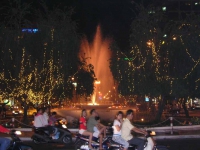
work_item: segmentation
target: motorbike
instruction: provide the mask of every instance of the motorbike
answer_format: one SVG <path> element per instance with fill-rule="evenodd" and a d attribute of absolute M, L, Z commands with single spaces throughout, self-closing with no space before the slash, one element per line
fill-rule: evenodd
<path fill-rule="evenodd" d="M 169 149 L 165 146 L 161 145 L 156 145 L 154 139 L 151 137 L 156 134 L 154 133 L 156 132 L 148 131 L 148 135 L 146 135 L 145 140 L 146 141 L 144 146 L 144 150 L 167 150 Z M 120 144 L 112 140 L 112 136 L 107 136 L 102 143 L 102 146 L 104 150 L 119 150 L 123 149 L 123 146 Z M 78 134 L 76 135 L 75 148 L 77 150 L 89 150 L 88 143 L 88 137 Z M 93 140 L 91 144 L 94 149 L 98 149 L 99 147 L 99 145 L 98 140 L 93 137 Z M 128 149 L 129 150 L 137 150 L 137 146 L 135 145 L 130 145 Z"/>
<path fill-rule="evenodd" d="M 168 148 L 166 146 L 162 145 L 157 145 L 154 140 L 152 136 L 156 135 L 157 134 L 153 131 L 147 131 L 148 134 L 145 137 L 145 141 L 144 150 L 168 150 Z M 115 142 L 111 139 L 109 139 L 109 149 L 107 150 L 118 150 L 123 149 L 123 146 L 120 144 Z M 137 146 L 135 145 L 130 145 L 128 149 L 129 150 L 137 150 Z"/>
<path fill-rule="evenodd" d="M 75 150 L 89 150 L 88 144 L 89 140 L 89 137 L 88 136 L 84 136 L 78 133 L 75 135 L 76 139 L 74 143 L 75 147 Z M 112 139 L 112 136 L 108 135 L 110 136 L 107 136 L 107 137 L 103 139 L 102 143 L 102 147 L 106 150 L 108 150 L 109 140 L 110 139 Z M 98 149 L 99 147 L 99 142 L 98 138 L 94 137 L 93 136 L 91 144 L 94 149 Z"/>
<path fill-rule="evenodd" d="M 72 141 L 72 135 L 70 131 L 68 130 L 66 125 L 67 123 L 65 119 L 58 119 L 54 126 L 52 127 L 55 128 L 57 130 L 56 133 L 56 134 L 59 133 L 57 138 L 52 138 L 52 135 L 51 134 L 47 129 L 43 128 L 36 128 L 34 127 L 33 129 L 34 133 L 32 137 L 31 137 L 33 141 L 35 144 L 48 143 L 61 143 L 70 144 Z"/>
<path fill-rule="evenodd" d="M 30 146 L 23 143 L 18 136 L 19 135 L 22 133 L 20 131 L 12 130 L 10 132 L 11 140 L 12 138 L 11 143 L 7 150 L 32 150 L 34 149 Z"/>

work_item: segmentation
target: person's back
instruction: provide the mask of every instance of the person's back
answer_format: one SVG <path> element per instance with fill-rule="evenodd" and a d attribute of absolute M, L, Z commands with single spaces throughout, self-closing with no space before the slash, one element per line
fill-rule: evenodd
<path fill-rule="evenodd" d="M 34 117 L 34 126 L 38 128 L 40 127 L 44 127 L 46 125 L 43 114 L 43 110 L 40 108 L 37 113 Z"/>
<path fill-rule="evenodd" d="M 45 125 L 48 125 L 49 123 L 49 109 L 50 108 L 46 107 L 44 113 L 43 114 Z"/>
<path fill-rule="evenodd" d="M 94 125 L 95 127 L 98 123 L 95 119 L 95 117 L 94 116 L 90 116 L 87 122 L 87 131 L 92 132 L 94 132 L 93 127 L 94 129 Z"/>

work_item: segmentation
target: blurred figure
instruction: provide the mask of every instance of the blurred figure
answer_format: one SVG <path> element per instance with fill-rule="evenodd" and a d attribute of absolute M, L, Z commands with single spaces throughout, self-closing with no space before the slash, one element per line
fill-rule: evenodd
<path fill-rule="evenodd" d="M 147 135 L 147 132 L 144 130 L 142 130 L 136 127 L 131 124 L 131 120 L 133 119 L 133 110 L 129 109 L 130 110 L 127 110 L 126 114 L 126 118 L 123 122 L 121 129 L 122 137 L 124 139 L 130 144 L 138 145 L 137 146 L 137 150 L 143 150 L 144 148 L 145 141 L 142 139 L 135 137 L 133 137 L 133 134 L 132 136 L 131 131 L 135 131 L 134 132 L 142 134 Z"/>
<path fill-rule="evenodd" d="M 123 145 L 124 149 L 122 150 L 127 150 L 129 146 L 129 143 L 121 137 L 121 129 L 123 121 L 123 115 L 122 111 L 119 111 L 116 116 L 116 118 L 113 123 L 113 136 L 112 140 L 122 145 Z"/>
<path fill-rule="evenodd" d="M 56 115 L 58 114 L 56 112 L 52 112 L 51 116 L 49 118 L 49 125 L 54 126 L 55 126 L 55 124 L 57 120 Z"/>
<path fill-rule="evenodd" d="M 106 136 L 106 126 L 104 126 L 104 125 L 100 123 L 100 117 L 98 116 L 96 116 L 95 119 L 98 123 L 95 127 L 94 125 L 93 131 L 94 129 L 94 132 L 96 132 L 100 134 L 103 134 L 103 138 L 107 137 Z"/>
<path fill-rule="evenodd" d="M 94 137 L 99 138 L 99 147 L 100 145 L 99 149 L 102 149 L 102 141 L 103 137 L 102 134 L 99 133 L 99 131 L 95 132 L 94 129 L 95 126 L 98 127 L 98 123 L 95 119 L 95 118 L 97 115 L 97 113 L 95 109 L 93 109 L 90 111 L 90 115 L 91 115 L 89 119 L 88 118 L 87 126 L 87 130 L 90 132 L 92 132 Z"/>
<path fill-rule="evenodd" d="M 80 123 L 79 128 L 79 134 L 86 136 L 89 136 L 89 141 L 88 145 L 90 149 L 93 149 L 91 145 L 92 140 L 92 136 L 93 136 L 92 132 L 87 131 L 87 127 L 86 124 L 87 126 L 86 122 L 87 124 L 86 119 L 87 114 L 85 109 L 83 109 L 81 113 L 81 116 L 79 120 L 79 125 Z"/>
<path fill-rule="evenodd" d="M 0 150 L 7 150 L 8 146 L 9 147 L 11 140 L 7 138 L 3 137 L 0 137 Z M 10 131 L 6 128 L 0 125 L 0 132 L 5 133 L 9 133 Z"/>
<path fill-rule="evenodd" d="M 48 124 L 45 119 L 43 115 L 43 109 L 41 108 L 39 108 L 38 111 L 34 117 L 34 126 L 38 128 L 39 127 L 44 127 L 48 125 Z"/>
<path fill-rule="evenodd" d="M 50 111 L 49 107 L 45 107 L 44 110 L 43 116 L 45 121 L 45 125 L 46 123 L 48 126 L 49 122 L 49 117 Z"/>

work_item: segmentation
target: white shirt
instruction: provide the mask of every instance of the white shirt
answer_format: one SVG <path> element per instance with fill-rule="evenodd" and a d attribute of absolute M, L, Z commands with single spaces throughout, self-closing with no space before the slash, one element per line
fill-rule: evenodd
<path fill-rule="evenodd" d="M 45 119 L 44 121 L 44 116 L 41 114 L 37 114 L 34 118 L 34 126 L 37 127 L 42 127 L 46 126 Z"/>
<path fill-rule="evenodd" d="M 45 111 L 43 114 L 44 119 L 45 123 L 44 121 L 45 125 L 48 125 L 49 117 L 49 116 Z"/>
<path fill-rule="evenodd" d="M 118 125 L 119 126 L 122 124 L 116 119 L 115 118 L 113 125 L 113 136 L 116 136 L 121 135 L 121 130 L 118 131 L 116 127 L 114 127 Z"/>
<path fill-rule="evenodd" d="M 127 141 L 128 141 L 133 138 L 132 133 L 131 135 L 131 130 L 135 127 L 130 123 L 129 119 L 126 118 L 123 123 L 122 126 L 121 131 L 122 135 L 121 133 L 122 138 L 126 140 Z"/>

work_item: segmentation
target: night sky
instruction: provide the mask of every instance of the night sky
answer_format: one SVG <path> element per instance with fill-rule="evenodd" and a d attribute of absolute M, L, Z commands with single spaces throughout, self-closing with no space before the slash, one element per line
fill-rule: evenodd
<path fill-rule="evenodd" d="M 99 23 L 101 25 L 103 34 L 105 36 L 110 37 L 117 41 L 121 49 L 127 49 L 129 46 L 129 32 L 131 21 L 134 16 L 134 13 L 132 9 L 132 4 L 130 0 L 78 0 L 77 2 L 73 4 L 75 6 L 75 10 L 76 14 L 75 13 L 74 17 L 77 21 L 78 27 L 80 32 L 88 36 L 89 41 L 92 41 L 94 33 L 95 33 L 96 27 Z"/>
<path fill-rule="evenodd" d="M 92 41 L 94 33 L 95 33 L 97 25 L 100 24 L 102 28 L 103 35 L 107 37 L 110 37 L 117 41 L 118 44 L 122 50 L 124 49 L 128 49 L 129 47 L 129 37 L 131 21 L 134 18 L 135 14 L 134 5 L 133 1 L 129 0 L 58 0 L 55 4 L 55 0 L 47 0 L 49 6 L 55 6 L 57 5 L 73 7 L 75 10 L 75 14 L 73 15 L 73 19 L 75 19 L 77 23 L 78 27 L 78 31 L 79 33 L 87 35 L 88 41 Z"/>
<path fill-rule="evenodd" d="M 135 15 L 137 11 L 135 8 L 135 3 L 142 3 L 145 5 L 149 4 L 150 2 L 155 0 L 43 0 L 44 1 L 45 1 L 50 9 L 57 7 L 61 7 L 62 8 L 66 7 L 70 7 L 74 8 L 74 13 L 73 18 L 77 23 L 78 28 L 78 32 L 82 35 L 86 35 L 89 41 L 91 42 L 93 38 L 93 36 L 96 30 L 97 25 L 100 24 L 102 28 L 103 36 L 106 37 L 110 37 L 115 40 L 117 41 L 117 43 L 122 51 L 128 49 L 129 49 L 129 42 L 130 28 L 131 22 L 136 15 Z M 33 6 L 39 7 L 39 2 L 42 1 L 42 0 L 20 0 L 23 2 L 31 2 Z M 15 1 L 13 0 L 1 0 L 0 4 L 1 6 L 9 3 L 9 1 Z"/>

